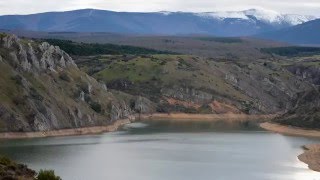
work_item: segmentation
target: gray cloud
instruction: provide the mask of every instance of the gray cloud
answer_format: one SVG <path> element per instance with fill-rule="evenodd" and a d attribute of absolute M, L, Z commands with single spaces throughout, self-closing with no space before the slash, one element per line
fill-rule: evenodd
<path fill-rule="evenodd" d="M 179 11 L 202 12 L 214 11 L 237 10 L 242 10 L 252 8 L 262 8 L 274 10 L 283 13 L 306 14 L 320 16 L 320 0 L 309 0 L 305 1 L 299 0 L 213 0 L 147 0 L 89 0 L 56 0 L 52 1 L 36 0 L 29 1 L 25 0 L 0 0 L 0 14 L 26 14 L 51 11 L 60 11 L 87 8 L 94 8 L 118 11 L 143 12 L 166 11 Z"/>

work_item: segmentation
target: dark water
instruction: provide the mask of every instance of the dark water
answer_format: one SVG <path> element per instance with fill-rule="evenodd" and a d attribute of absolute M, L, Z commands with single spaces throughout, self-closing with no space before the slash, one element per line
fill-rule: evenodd
<path fill-rule="evenodd" d="M 295 137 L 291 137 L 260 131 L 237 129 L 221 131 L 205 129 L 201 132 L 201 126 L 197 126 L 196 131 L 191 130 L 195 127 L 189 128 L 178 128 L 169 123 L 167 129 L 165 124 L 152 124 L 148 126 L 139 122 L 125 127 L 122 131 L 100 135 L 73 137 L 61 137 L 37 139 L 2 141 L 0 147 L 0 153 L 5 154 L 16 160 L 27 164 L 33 169 L 54 169 L 64 180 L 193 180 L 277 180 L 320 180 L 320 174 L 307 169 L 306 165 L 298 161 L 297 157 L 302 151 L 301 146 L 310 143 L 320 142 L 320 140 Z"/>

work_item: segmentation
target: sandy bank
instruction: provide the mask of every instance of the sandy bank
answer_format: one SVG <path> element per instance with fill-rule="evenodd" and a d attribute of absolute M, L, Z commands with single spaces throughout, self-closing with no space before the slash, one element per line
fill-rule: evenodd
<path fill-rule="evenodd" d="M 277 124 L 275 123 L 266 122 L 261 124 L 260 123 L 260 127 L 262 127 L 262 128 L 270 131 L 287 135 L 297 136 L 301 136 L 310 137 L 320 138 L 320 131 L 318 130 L 311 130 L 294 127 Z"/>
<path fill-rule="evenodd" d="M 224 121 L 252 121 L 259 121 L 271 119 L 275 117 L 275 115 L 256 115 L 236 114 L 190 114 L 180 113 L 162 114 L 158 113 L 160 114 L 141 115 L 139 119 L 146 120 L 166 120 L 187 121 L 191 121 L 195 122 L 200 121 L 198 122 Z"/>
<path fill-rule="evenodd" d="M 260 124 L 261 127 L 267 130 L 287 135 L 300 136 L 319 138 L 320 138 L 320 131 L 316 130 L 310 130 L 294 127 L 286 126 L 278 124 L 267 122 L 265 123 Z M 313 144 L 309 145 L 304 145 L 305 152 L 302 154 L 298 156 L 299 160 L 307 164 L 310 169 L 316 171 L 320 172 L 320 144 Z"/>
<path fill-rule="evenodd" d="M 97 134 L 105 132 L 110 132 L 115 131 L 120 127 L 126 124 L 128 124 L 133 120 L 131 119 L 125 119 L 121 120 L 117 120 L 112 124 L 105 126 L 85 127 L 85 128 L 65 129 L 48 131 L 38 132 L 12 132 L 0 133 L 0 139 L 14 139 L 33 138 L 48 137 L 59 136 L 63 136 L 82 135 Z"/>
<path fill-rule="evenodd" d="M 308 145 L 304 146 L 305 152 L 302 154 L 298 156 L 299 160 L 309 165 L 307 166 L 312 170 L 320 172 L 320 144 L 310 144 L 312 145 Z"/>

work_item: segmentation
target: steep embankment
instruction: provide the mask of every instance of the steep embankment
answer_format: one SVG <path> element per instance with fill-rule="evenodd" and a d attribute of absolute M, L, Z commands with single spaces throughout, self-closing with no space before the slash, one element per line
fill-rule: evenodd
<path fill-rule="evenodd" d="M 126 118 L 133 113 L 135 106 L 143 106 L 144 102 L 148 102 L 146 99 L 138 98 L 119 92 L 110 93 L 107 89 L 105 84 L 97 82 L 94 78 L 79 70 L 71 57 L 58 47 L 49 45 L 48 43 L 37 43 L 33 41 L 18 38 L 12 35 L 0 34 L 0 69 L 1 73 L 0 80 L 0 132 L 17 132 L 46 131 L 71 128 L 76 128 L 108 125 L 116 120 Z"/>
<path fill-rule="evenodd" d="M 314 88 L 313 90 L 306 92 L 302 93 L 298 99 L 298 100 L 295 106 L 289 111 L 275 120 L 275 122 L 282 124 L 287 125 L 304 128 L 313 129 L 320 129 L 320 93 L 318 89 Z"/>

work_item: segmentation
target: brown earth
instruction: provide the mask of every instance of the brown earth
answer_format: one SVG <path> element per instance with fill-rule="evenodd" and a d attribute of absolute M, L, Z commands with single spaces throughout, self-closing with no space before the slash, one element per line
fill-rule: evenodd
<path fill-rule="evenodd" d="M 261 124 L 260 123 L 260 127 L 262 127 L 262 128 L 270 131 L 287 135 L 297 136 L 301 136 L 310 137 L 320 138 L 320 131 L 318 130 L 312 130 L 300 128 L 289 126 L 282 125 L 274 123 L 266 122 Z"/>
<path fill-rule="evenodd" d="M 214 100 L 216 101 L 214 101 L 210 104 L 209 105 L 213 111 L 219 114 L 230 113 L 236 114 L 240 114 L 242 113 L 239 109 L 234 106 L 221 102 Z"/>
<path fill-rule="evenodd" d="M 196 122 L 197 121 L 201 122 L 210 121 L 222 121 L 220 120 L 229 121 L 245 121 L 252 120 L 250 121 L 261 120 L 266 120 L 271 119 L 275 117 L 275 115 L 257 115 L 237 114 L 195 114 L 177 113 L 163 114 L 158 113 L 154 114 L 146 115 L 141 115 L 140 118 L 144 120 L 166 120 L 171 119 L 169 120 L 184 121 L 192 121 Z"/>
<path fill-rule="evenodd" d="M 308 145 L 304 146 L 305 152 L 302 154 L 298 156 L 299 160 L 309 165 L 307 166 L 312 170 L 320 172 L 320 144 L 310 144 L 312 145 Z"/>
<path fill-rule="evenodd" d="M 82 128 L 68 129 L 54 130 L 50 131 L 34 132 L 12 132 L 0 133 L 0 139 L 13 139 L 34 138 L 48 137 L 59 136 L 66 136 L 81 135 L 98 134 L 106 132 L 112 132 L 118 130 L 118 128 L 126 124 L 128 124 L 135 120 L 133 119 L 135 118 L 129 118 L 131 119 L 126 119 L 118 120 L 111 124 L 107 126 L 102 126 L 88 127 Z"/>
<path fill-rule="evenodd" d="M 165 98 L 167 102 L 171 105 L 181 105 L 185 107 L 198 109 L 199 107 L 200 109 L 201 105 L 191 101 L 184 101 L 172 98 Z"/>

